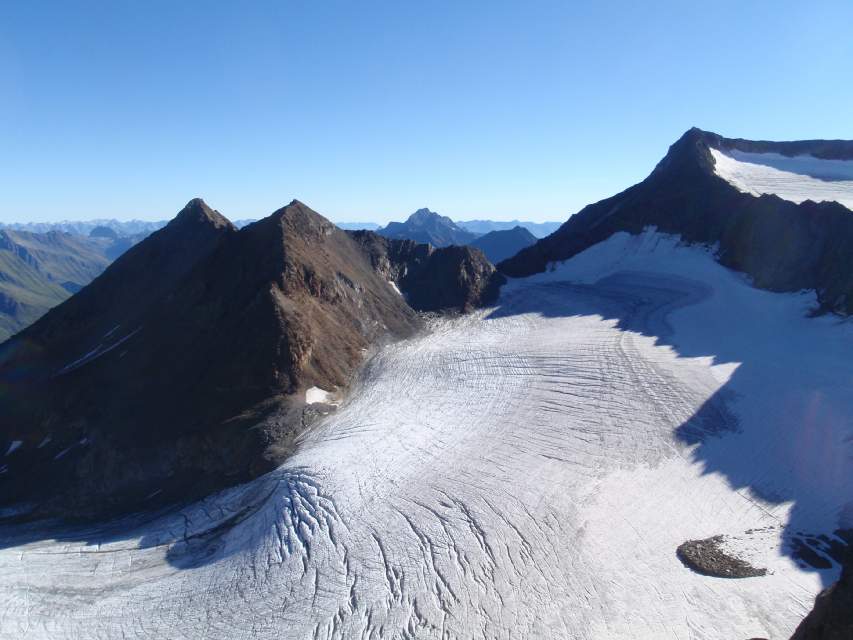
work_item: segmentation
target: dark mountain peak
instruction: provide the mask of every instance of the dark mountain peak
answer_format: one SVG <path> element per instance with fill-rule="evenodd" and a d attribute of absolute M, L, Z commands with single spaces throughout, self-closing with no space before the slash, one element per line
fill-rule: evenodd
<path fill-rule="evenodd" d="M 528 236 L 535 239 L 535 236 L 526 228 L 520 225 L 516 225 L 512 229 L 508 230 L 515 233 L 521 235 Z"/>
<path fill-rule="evenodd" d="M 220 213 L 207 205 L 203 199 L 197 197 L 190 200 L 184 207 L 166 227 L 175 227 L 179 226 L 183 227 L 200 226 L 219 228 L 233 227 L 232 223 Z"/>
<path fill-rule="evenodd" d="M 682 180 L 702 175 L 712 174 L 714 170 L 714 160 L 710 153 L 709 148 L 719 148 L 720 137 L 716 134 L 692 127 L 670 146 L 668 152 L 655 168 L 650 177 L 657 179 L 664 177 L 672 177 Z"/>
<path fill-rule="evenodd" d="M 189 202 L 171 222 L 128 249 L 101 274 L 66 302 L 54 308 L 20 334 L 23 339 L 57 358 L 63 358 L 92 344 L 96 344 L 99 336 L 114 326 L 138 321 L 143 313 L 152 307 L 157 299 L 173 289 L 179 281 L 216 248 L 227 237 L 237 233 L 236 228 L 216 211 L 211 209 L 199 198 Z"/>
<path fill-rule="evenodd" d="M 414 222 L 427 220 L 433 218 L 440 218 L 439 214 L 432 211 L 428 208 L 420 208 L 409 216 L 408 220 Z"/>
<path fill-rule="evenodd" d="M 789 141 L 752 140 L 740 138 L 728 138 L 716 133 L 693 127 L 683 134 L 671 147 L 667 156 L 676 156 L 683 160 L 691 157 L 703 161 L 710 157 L 707 150 L 714 149 L 725 152 L 762 153 L 772 153 L 790 157 L 808 155 L 823 159 L 849 160 L 853 158 L 853 141 L 836 139 L 817 139 Z"/>
<path fill-rule="evenodd" d="M 294 199 L 287 205 L 275 211 L 270 217 L 283 222 L 291 224 L 331 225 L 331 222 L 305 204 L 298 200 Z"/>
<path fill-rule="evenodd" d="M 792 157 L 805 155 L 828 160 L 853 159 L 853 141 L 816 140 L 776 142 L 726 138 L 694 127 L 679 138 L 647 179 L 612 197 L 590 205 L 573 215 L 559 230 L 497 265 L 503 273 L 517 278 L 546 270 L 548 263 L 565 260 L 620 231 L 635 234 L 654 226 L 659 232 L 679 235 L 685 241 L 717 246 L 718 261 L 725 266 L 748 274 L 757 287 L 778 291 L 815 290 L 822 309 L 853 314 L 853 278 L 849 266 L 853 250 L 853 217 L 844 205 L 836 201 L 821 202 L 785 200 L 772 190 L 756 195 L 742 190 L 716 172 L 715 150 L 736 158 L 739 154 L 772 154 Z"/>
<path fill-rule="evenodd" d="M 447 224 L 455 227 L 455 224 L 449 217 L 443 216 L 426 208 L 421 208 L 409 216 L 407 223 L 420 225 L 435 224 Z"/>
<path fill-rule="evenodd" d="M 259 238 L 263 237 L 268 238 L 272 237 L 287 243 L 302 241 L 314 241 L 332 234 L 336 229 L 334 224 L 302 202 L 295 199 L 288 204 L 276 210 L 269 216 L 245 227 L 246 235 Z"/>
<path fill-rule="evenodd" d="M 392 222 L 376 232 L 387 237 L 402 239 L 406 238 L 440 247 L 454 244 L 459 245 L 467 244 L 479 236 L 460 227 L 449 217 L 439 215 L 427 208 L 421 208 L 409 216 L 405 222 Z"/>

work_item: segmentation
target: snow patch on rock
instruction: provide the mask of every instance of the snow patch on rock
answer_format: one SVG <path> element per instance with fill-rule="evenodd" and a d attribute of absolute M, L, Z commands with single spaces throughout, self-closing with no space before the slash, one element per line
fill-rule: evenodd
<path fill-rule="evenodd" d="M 5 454 L 7 456 L 15 451 L 20 448 L 23 443 L 19 440 L 13 440 L 10 444 Z"/>
<path fill-rule="evenodd" d="M 333 393 L 324 390 L 318 387 L 314 386 L 306 390 L 305 399 L 306 404 L 314 404 L 319 403 L 330 404 L 334 404 L 334 397 Z"/>

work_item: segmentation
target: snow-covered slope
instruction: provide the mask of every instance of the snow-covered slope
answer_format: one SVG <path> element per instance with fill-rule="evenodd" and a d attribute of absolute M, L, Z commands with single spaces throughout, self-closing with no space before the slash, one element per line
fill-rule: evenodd
<path fill-rule="evenodd" d="M 814 294 L 777 294 L 753 289 L 742 277 L 719 266 L 706 249 L 682 246 L 676 238 L 649 231 L 635 237 L 621 232 L 541 275 L 509 283 L 496 307 L 467 317 L 436 321 L 428 334 L 384 349 L 371 360 L 347 403 L 303 439 L 301 449 L 285 466 L 259 479 L 175 512 L 95 530 L 12 528 L 0 533 L 0 636 L 11 638 L 531 638 L 786 638 L 809 608 L 819 587 L 838 572 L 802 569 L 789 555 L 798 532 L 828 534 L 853 518 L 851 437 L 853 409 L 848 352 L 853 326 L 830 316 L 806 318 Z M 769 571 L 765 577 L 731 580 L 696 575 L 680 563 L 674 551 L 683 541 L 723 535 L 728 550 Z"/>
<path fill-rule="evenodd" d="M 715 162 L 715 172 L 741 191 L 755 195 L 774 194 L 784 199 L 797 203 L 809 200 L 817 202 L 826 201 L 835 201 L 853 210 L 853 160 L 823 159 L 809 155 L 787 156 L 776 153 L 762 153 L 746 152 L 734 149 L 725 152 L 715 149 L 710 149 Z"/>

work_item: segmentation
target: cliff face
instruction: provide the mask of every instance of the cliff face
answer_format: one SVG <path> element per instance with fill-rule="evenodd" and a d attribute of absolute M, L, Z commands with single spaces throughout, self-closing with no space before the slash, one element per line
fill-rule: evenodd
<path fill-rule="evenodd" d="M 421 319 L 390 282 L 417 273 L 425 290 L 437 279 L 444 297 L 436 308 L 469 308 L 483 298 L 482 278 L 494 277 L 494 269 L 481 255 L 440 257 L 430 247 L 403 242 L 377 255 L 369 246 L 386 247 L 387 239 L 353 237 L 297 201 L 240 230 L 199 200 L 193 200 L 170 224 L 132 248 L 89 286 L 14 339 L 0 346 L 0 381 L 12 391 L 0 397 L 1 437 L 20 442 L 1 480 L 5 505 L 29 503 L 28 517 L 100 515 L 168 501 L 191 499 L 274 468 L 292 451 L 295 438 L 304 426 L 305 391 L 313 386 L 330 391 L 346 386 L 372 343 L 410 336 L 421 327 Z"/>
<path fill-rule="evenodd" d="M 646 180 L 610 198 L 588 206 L 570 218 L 558 231 L 498 265 L 502 272 L 512 276 L 524 276 L 543 271 L 549 262 L 565 260 L 619 231 L 638 233 L 645 227 L 656 226 L 660 231 L 681 235 L 685 241 L 718 245 L 718 259 L 721 264 L 748 274 L 758 287 L 779 291 L 815 289 L 822 308 L 848 314 L 853 310 L 853 272 L 849 269 L 853 256 L 853 212 L 837 202 L 789 201 L 772 194 L 754 195 L 742 192 L 717 174 L 712 149 L 724 152 L 771 153 L 783 156 L 810 154 L 816 158 L 853 160 L 853 143 L 845 141 L 808 141 L 788 143 L 756 142 L 723 138 L 715 134 L 692 129 L 676 142 Z"/>
<path fill-rule="evenodd" d="M 467 246 L 453 246 L 438 248 L 405 240 L 388 239 L 371 232 L 353 232 L 353 238 L 362 245 L 368 254 L 374 267 L 388 279 L 396 284 L 412 308 L 419 311 L 467 311 L 493 302 L 498 297 L 500 286 L 506 281 L 479 249 Z"/>
<path fill-rule="evenodd" d="M 849 550 L 839 581 L 822 592 L 817 598 L 813 609 L 798 627 L 790 640 L 848 640 L 853 637 L 853 554 Z"/>

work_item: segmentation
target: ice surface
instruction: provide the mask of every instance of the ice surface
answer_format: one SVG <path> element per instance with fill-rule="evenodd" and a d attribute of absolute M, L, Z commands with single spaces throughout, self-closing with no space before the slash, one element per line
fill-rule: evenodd
<path fill-rule="evenodd" d="M 720 639 L 788 636 L 837 568 L 821 573 L 802 568 L 790 557 L 789 540 L 798 532 L 829 533 L 853 512 L 849 348 L 853 326 L 832 316 L 806 318 L 814 294 L 776 294 L 754 289 L 740 276 L 716 264 L 709 250 L 681 245 L 678 239 L 649 231 L 636 237 L 619 233 L 545 274 L 507 284 L 496 308 L 460 318 L 437 320 L 425 335 L 382 349 L 369 361 L 346 403 L 305 435 L 295 456 L 277 471 L 174 512 L 89 529 L 36 525 L 0 530 L 0 636 L 11 638 L 471 638 Z M 674 551 L 683 541 L 724 535 L 728 550 L 769 569 L 765 577 L 731 580 L 700 576 L 683 567 Z"/>
<path fill-rule="evenodd" d="M 853 160 L 835 160 L 821 159 L 808 155 L 789 157 L 774 153 L 754 153 L 731 150 L 724 152 L 711 148 L 711 153 L 715 160 L 715 172 L 741 191 L 755 195 L 774 194 L 784 199 L 799 203 L 805 200 L 820 201 L 835 201 L 853 210 Z"/>

